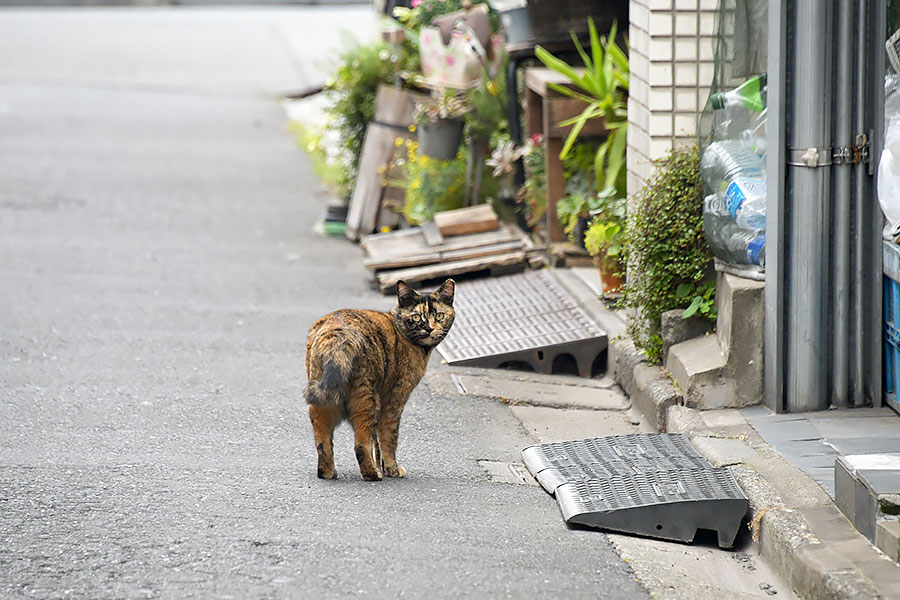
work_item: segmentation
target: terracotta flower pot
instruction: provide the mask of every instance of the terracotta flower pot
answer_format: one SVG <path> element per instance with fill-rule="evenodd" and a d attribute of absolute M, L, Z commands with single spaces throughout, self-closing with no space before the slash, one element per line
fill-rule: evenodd
<path fill-rule="evenodd" d="M 604 294 L 610 294 L 621 293 L 624 285 L 624 278 L 621 274 L 623 270 L 622 266 L 618 260 L 609 257 L 603 256 L 597 258 L 601 278 L 602 290 Z"/>
<path fill-rule="evenodd" d="M 606 272 L 601 268 L 600 272 L 601 276 L 602 290 L 604 294 L 620 293 L 624 284 L 624 278 L 616 275 L 612 272 Z"/>

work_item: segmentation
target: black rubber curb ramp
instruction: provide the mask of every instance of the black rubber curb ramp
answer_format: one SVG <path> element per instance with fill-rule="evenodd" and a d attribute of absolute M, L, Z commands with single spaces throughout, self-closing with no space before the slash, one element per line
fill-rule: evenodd
<path fill-rule="evenodd" d="M 749 509 L 749 502 L 727 469 L 714 467 L 694 449 L 686 438 L 679 434 L 632 434 L 535 445 L 521 451 L 527 468 L 548 492 L 555 495 L 564 520 L 569 523 L 683 542 L 693 542 L 698 529 L 717 531 L 719 547 L 732 548 L 742 521 Z"/>

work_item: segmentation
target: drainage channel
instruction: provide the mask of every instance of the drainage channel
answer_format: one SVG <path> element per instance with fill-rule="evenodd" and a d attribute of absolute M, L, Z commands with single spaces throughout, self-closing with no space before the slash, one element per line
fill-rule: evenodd
<path fill-rule="evenodd" d="M 727 469 L 714 467 L 694 449 L 681 434 L 632 434 L 529 446 L 522 451 L 525 464 L 544 489 L 555 496 L 564 520 L 570 523 L 676 541 L 692 542 L 698 529 L 717 531 L 719 547 L 732 548 L 740 525 L 749 508 L 748 501 Z"/>
<path fill-rule="evenodd" d="M 574 360 L 581 377 L 590 377 L 593 363 L 608 346 L 608 337 L 545 270 L 529 272 L 468 282 L 458 285 L 454 301 L 457 316 L 454 326 L 438 349 L 448 364 L 495 368 L 512 363 L 525 363 L 538 373 L 552 373 L 555 365 L 565 354 Z"/>

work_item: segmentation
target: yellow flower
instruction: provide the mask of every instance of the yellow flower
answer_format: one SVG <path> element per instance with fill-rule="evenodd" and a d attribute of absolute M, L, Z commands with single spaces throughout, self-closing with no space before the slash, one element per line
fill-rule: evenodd
<path fill-rule="evenodd" d="M 383 233 L 387 233 L 391 231 L 391 227 L 387 226 L 383 226 L 379 229 Z"/>
<path fill-rule="evenodd" d="M 395 138 L 394 143 L 396 147 L 401 147 L 403 144 L 403 139 L 398 137 L 399 138 Z"/>
<path fill-rule="evenodd" d="M 408 130 L 411 132 L 415 132 L 416 130 L 416 125 L 414 124 L 412 124 L 408 126 Z"/>
<path fill-rule="evenodd" d="M 486 87 L 490 94 L 495 96 L 499 93 L 499 89 L 495 82 L 493 81 L 488 81 Z"/>
<path fill-rule="evenodd" d="M 420 180 L 417 179 L 413 181 L 412 186 L 411 184 L 412 189 L 418 189 L 420 186 Z"/>
<path fill-rule="evenodd" d="M 420 161 L 422 165 L 427 165 L 429 161 L 429 157 L 426 155 L 422 155 Z"/>

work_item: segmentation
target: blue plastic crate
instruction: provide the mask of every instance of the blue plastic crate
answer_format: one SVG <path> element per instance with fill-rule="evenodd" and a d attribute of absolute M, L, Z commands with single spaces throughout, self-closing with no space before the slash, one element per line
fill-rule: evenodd
<path fill-rule="evenodd" d="M 900 385 L 900 247 L 884 240 L 883 247 L 883 292 L 884 330 L 883 334 L 884 356 L 885 399 L 891 407 L 900 412 L 900 399 L 898 399 L 898 385 Z"/>

